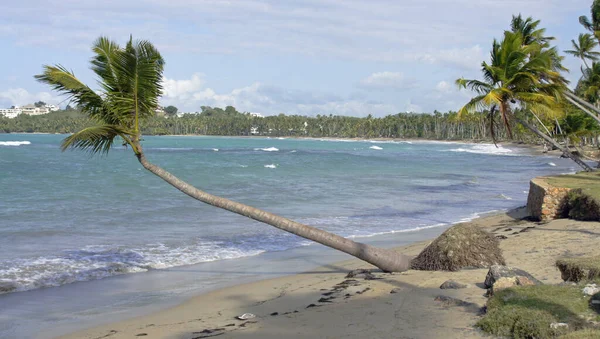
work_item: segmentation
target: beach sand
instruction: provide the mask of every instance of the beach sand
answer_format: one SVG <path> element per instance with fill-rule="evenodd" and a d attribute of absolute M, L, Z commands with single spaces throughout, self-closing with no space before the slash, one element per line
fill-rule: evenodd
<path fill-rule="evenodd" d="M 488 269 L 478 269 L 449 272 L 408 271 L 403 273 L 389 274 L 375 271 L 373 275 L 379 279 L 367 280 L 362 277 L 350 279 L 345 277 L 350 270 L 374 268 L 359 260 L 349 260 L 300 274 L 231 287 L 198 296 L 178 306 L 146 316 L 109 324 L 67 335 L 61 338 L 187 338 L 206 338 L 216 336 L 220 338 L 476 338 L 485 336 L 474 327 L 486 300 L 483 284 Z M 560 273 L 554 266 L 555 259 L 562 256 L 599 255 L 600 222 L 582 222 L 564 219 L 545 223 L 540 223 L 523 220 L 525 208 L 509 212 L 477 219 L 470 222 L 505 238 L 500 241 L 508 265 L 524 269 L 546 284 L 561 283 Z M 417 255 L 431 241 L 424 241 L 397 249 L 409 255 Z M 443 290 L 438 287 L 448 279 L 468 284 L 467 289 Z M 234 317 L 245 313 L 251 313 L 257 316 L 247 320 L 238 320 Z M 460 299 L 464 303 L 440 300 L 439 295 Z"/>

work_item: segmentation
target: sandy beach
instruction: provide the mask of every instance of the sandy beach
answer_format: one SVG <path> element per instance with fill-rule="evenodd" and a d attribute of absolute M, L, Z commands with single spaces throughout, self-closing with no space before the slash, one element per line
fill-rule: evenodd
<path fill-rule="evenodd" d="M 480 269 L 446 272 L 410 271 L 393 275 L 373 271 L 374 279 L 369 281 L 363 277 L 347 278 L 348 271 L 373 268 L 357 260 L 349 260 L 300 274 L 231 287 L 198 296 L 178 306 L 147 316 L 101 326 L 61 337 L 65 338 L 127 338 L 138 337 L 161 338 L 204 338 L 216 336 L 223 338 L 341 338 L 477 338 L 484 335 L 472 326 L 478 319 L 486 300 L 483 284 L 487 269 Z M 545 223 L 540 223 L 523 220 L 526 215 L 525 208 L 509 212 L 480 218 L 470 222 L 501 237 L 501 246 L 508 265 L 524 269 L 545 283 L 552 284 L 561 282 L 559 271 L 554 266 L 555 260 L 561 256 L 594 255 L 600 254 L 597 242 L 600 235 L 600 222 L 582 222 L 564 219 Z M 425 241 L 396 249 L 410 255 L 417 255 L 430 241 Z M 468 288 L 456 290 L 442 290 L 438 287 L 448 279 L 468 284 Z M 255 318 L 240 321 L 234 317 L 250 312 Z M 442 297 L 451 297 L 464 301 L 457 304 Z"/>

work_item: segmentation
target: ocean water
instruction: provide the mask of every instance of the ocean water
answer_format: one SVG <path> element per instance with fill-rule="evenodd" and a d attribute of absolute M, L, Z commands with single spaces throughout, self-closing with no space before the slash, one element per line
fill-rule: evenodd
<path fill-rule="evenodd" d="M 309 224 L 341 235 L 358 239 L 374 236 L 442 226 L 471 218 L 480 213 L 507 209 L 523 205 L 527 198 L 528 181 L 534 176 L 575 171 L 574 165 L 568 160 L 528 155 L 523 149 L 497 148 L 492 145 L 425 142 L 395 142 L 206 137 L 146 137 L 143 146 L 149 160 L 201 189 Z M 11 135 L 0 135 L 0 284 L 8 294 L 121 275 L 223 260 L 235 260 L 268 252 L 282 251 L 308 245 L 308 241 L 270 227 L 200 203 L 184 195 L 142 168 L 128 149 L 117 147 L 108 156 L 92 158 L 81 152 L 59 152 L 61 135 Z"/>

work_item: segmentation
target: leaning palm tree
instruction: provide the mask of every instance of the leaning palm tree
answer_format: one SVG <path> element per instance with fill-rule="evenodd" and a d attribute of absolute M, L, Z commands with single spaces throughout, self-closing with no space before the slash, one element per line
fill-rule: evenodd
<path fill-rule="evenodd" d="M 532 132 L 562 151 L 586 171 L 594 171 L 591 167 L 552 138 L 542 132 L 534 125 L 514 114 L 514 108 L 519 107 L 536 115 L 555 116 L 561 113 L 562 104 L 559 99 L 562 91 L 566 88 L 566 81 L 556 70 L 556 50 L 537 43 L 524 44 L 523 35 L 518 32 L 506 31 L 501 42 L 494 40 L 491 55 L 491 63 L 482 62 L 483 81 L 477 80 L 458 79 L 456 82 L 459 87 L 469 89 L 479 94 L 472 99 L 460 110 L 459 115 L 478 110 L 490 110 L 490 121 L 494 121 L 494 115 L 500 115 L 508 134 L 512 139 L 511 120 L 516 121 Z M 494 127 L 493 122 L 490 127 L 494 137 Z"/>
<path fill-rule="evenodd" d="M 107 38 L 101 37 L 93 45 L 94 56 L 91 61 L 93 71 L 98 77 L 100 87 L 99 91 L 94 91 L 75 77 L 74 73 L 59 65 L 45 66 L 42 74 L 34 76 L 38 81 L 50 85 L 54 90 L 66 95 L 97 124 L 75 133 L 63 140 L 61 147 L 63 151 L 69 149 L 81 149 L 93 154 L 109 152 L 113 144 L 119 139 L 132 150 L 134 155 L 143 167 L 187 195 L 204 203 L 271 225 L 288 232 L 347 253 L 370 263 L 386 272 L 398 272 L 407 270 L 410 265 L 410 258 L 392 250 L 377 248 L 353 241 L 228 199 L 212 195 L 194 187 L 161 168 L 149 162 L 143 150 L 141 141 L 140 124 L 153 114 L 158 105 L 158 99 L 162 93 L 164 59 L 149 41 L 129 41 L 124 48 Z"/>
<path fill-rule="evenodd" d="M 586 33 L 584 35 L 583 33 L 578 35 L 578 41 L 571 40 L 573 48 L 572 50 L 566 50 L 565 53 L 572 55 L 582 60 L 582 61 L 588 70 L 590 68 L 586 60 L 597 61 L 600 56 L 600 52 L 594 51 L 594 50 L 597 45 L 597 43 L 591 35 Z"/>

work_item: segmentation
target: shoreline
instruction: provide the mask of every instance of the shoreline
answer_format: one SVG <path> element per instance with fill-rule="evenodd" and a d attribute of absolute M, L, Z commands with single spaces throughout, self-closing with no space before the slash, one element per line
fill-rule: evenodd
<path fill-rule="evenodd" d="M 323 266 L 303 273 L 227 287 L 193 297 L 179 305 L 148 315 L 102 325 L 59 337 L 63 339 L 82 338 L 130 338 L 136 336 L 146 336 L 156 338 L 199 338 L 222 334 L 224 338 L 330 337 L 342 336 L 359 338 L 369 337 L 396 338 L 398 333 L 411 338 L 445 337 L 450 338 L 480 338 L 483 334 L 473 327 L 486 300 L 481 286 L 488 269 L 476 269 L 448 272 L 409 271 L 395 274 L 374 273 L 379 280 L 352 279 L 357 281 L 344 289 L 345 294 L 328 300 L 328 296 L 345 281 L 346 274 L 355 268 L 374 268 L 356 259 L 350 259 Z M 503 237 L 501 246 L 508 264 L 526 270 L 545 283 L 560 283 L 560 274 L 552 264 L 555 259 L 567 252 L 573 255 L 600 253 L 596 245 L 597 233 L 592 232 L 600 229 L 599 222 L 580 222 L 563 219 L 544 224 L 526 221 L 524 207 L 510 211 L 481 217 L 468 222 Z M 409 255 L 416 255 L 433 239 L 428 239 L 395 248 Z M 468 284 L 469 288 L 458 290 L 440 290 L 439 285 L 448 278 Z M 439 294 L 461 299 L 467 303 L 463 306 L 453 307 L 434 300 Z M 257 318 L 241 321 L 233 318 L 244 313 L 253 313 Z"/>

